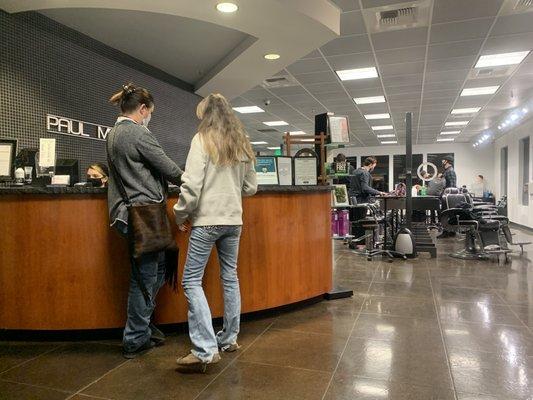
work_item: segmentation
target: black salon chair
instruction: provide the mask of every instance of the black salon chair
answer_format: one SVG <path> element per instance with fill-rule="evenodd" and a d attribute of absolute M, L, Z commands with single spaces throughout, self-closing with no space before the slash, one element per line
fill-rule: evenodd
<path fill-rule="evenodd" d="M 482 210 L 477 210 L 469 203 L 468 194 L 448 194 L 443 196 L 443 202 L 447 207 L 441 214 L 441 223 L 445 230 L 460 233 L 465 235 L 465 245 L 462 250 L 452 253 L 451 256 L 455 258 L 472 260 L 487 259 L 492 255 L 504 255 L 507 263 L 507 254 L 510 252 L 501 241 L 500 232 L 500 228 L 505 221 L 502 218 L 501 222 L 494 218 L 484 218 L 482 214 Z"/>

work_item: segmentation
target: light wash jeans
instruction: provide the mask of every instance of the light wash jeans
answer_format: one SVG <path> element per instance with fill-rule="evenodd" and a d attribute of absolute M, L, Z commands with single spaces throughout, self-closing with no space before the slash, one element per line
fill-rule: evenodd
<path fill-rule="evenodd" d="M 218 353 L 218 349 L 236 343 L 240 327 L 240 314 L 241 304 L 239 284 L 237 272 L 237 262 L 241 230 L 241 226 L 205 226 L 201 227 L 193 227 L 190 238 L 188 252 L 182 282 L 189 308 L 188 315 L 189 333 L 193 348 L 191 352 L 204 362 L 210 362 L 214 355 Z M 214 245 L 216 245 L 219 259 L 221 278 L 223 286 L 224 308 L 223 329 L 215 335 L 212 323 L 212 316 L 202 286 L 202 281 L 206 265 Z"/>
<path fill-rule="evenodd" d="M 146 254 L 140 257 L 136 264 L 139 272 L 139 277 L 143 283 L 149 295 L 150 300 L 147 304 L 135 275 L 134 266 L 132 265 L 127 307 L 127 319 L 125 328 L 123 334 L 123 346 L 126 351 L 135 351 L 150 339 L 152 333 L 149 327 L 155 306 L 155 299 L 159 290 L 164 283 L 165 273 L 165 251 Z M 115 227 L 119 232 L 123 236 L 127 235 L 127 225 L 118 222 Z"/>

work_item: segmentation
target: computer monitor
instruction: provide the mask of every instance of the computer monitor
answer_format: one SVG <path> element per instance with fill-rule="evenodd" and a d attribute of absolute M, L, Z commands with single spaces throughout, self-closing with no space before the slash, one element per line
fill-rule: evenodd
<path fill-rule="evenodd" d="M 74 184 L 79 182 L 79 164 L 78 160 L 74 159 L 56 159 L 55 175 L 70 175 L 70 185 L 73 186 Z"/>
<path fill-rule="evenodd" d="M 17 148 L 17 139 L 0 139 L 0 181 L 10 181 L 14 179 L 14 175 L 15 159 Z"/>

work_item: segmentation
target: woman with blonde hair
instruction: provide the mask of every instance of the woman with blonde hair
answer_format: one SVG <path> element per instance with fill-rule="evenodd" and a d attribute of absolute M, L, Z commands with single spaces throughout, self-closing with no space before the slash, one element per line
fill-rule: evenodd
<path fill-rule="evenodd" d="M 251 145 L 241 122 L 235 115 L 228 101 L 221 94 L 211 94 L 201 101 L 197 108 L 197 116 L 201 120 L 197 134 L 193 138 L 182 178 L 181 192 L 177 203 L 174 207 L 176 222 L 182 231 L 187 231 L 192 226 L 187 257 L 182 282 L 189 308 L 188 316 L 189 333 L 193 348 L 189 354 L 177 360 L 180 366 L 195 366 L 215 363 L 220 360 L 219 351 L 234 351 L 238 349 L 237 338 L 240 326 L 240 293 L 237 272 L 238 251 L 242 225 L 242 196 L 250 196 L 256 193 L 257 187 L 254 165 L 255 159 Z M 215 244 L 217 249 L 223 286 L 224 308 L 223 329 L 215 335 L 210 310 L 202 286 L 204 271 L 212 249 Z"/>

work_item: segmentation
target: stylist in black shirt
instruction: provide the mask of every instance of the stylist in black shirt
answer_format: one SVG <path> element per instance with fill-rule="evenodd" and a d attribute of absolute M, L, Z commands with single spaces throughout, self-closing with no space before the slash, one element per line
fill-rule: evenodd
<path fill-rule="evenodd" d="M 363 162 L 362 166 L 356 170 L 352 176 L 350 176 L 349 194 L 350 198 L 355 197 L 357 201 L 357 204 L 366 203 L 368 202 L 371 196 L 382 195 L 387 194 L 377 190 L 372 187 L 372 178 L 370 172 L 373 171 L 377 164 L 376 158 L 372 157 L 367 157 Z M 351 208 L 350 218 L 352 222 L 362 219 L 366 216 L 366 208 Z M 363 237 L 365 233 L 364 229 L 356 226 L 352 231 L 352 233 L 355 237 L 355 239 Z M 355 242 L 363 243 L 363 240 Z"/>

